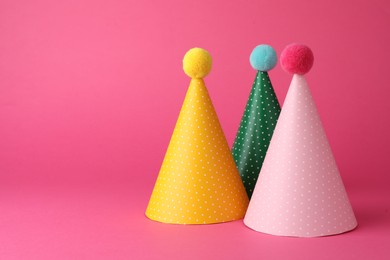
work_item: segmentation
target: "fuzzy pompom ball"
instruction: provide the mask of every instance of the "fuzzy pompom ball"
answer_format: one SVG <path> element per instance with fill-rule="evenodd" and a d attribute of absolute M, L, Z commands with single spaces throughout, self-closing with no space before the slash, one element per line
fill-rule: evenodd
<path fill-rule="evenodd" d="M 303 75 L 310 71 L 313 65 L 314 59 L 313 53 L 310 48 L 304 45 L 300 44 L 295 44 L 295 43 L 287 46 L 283 51 L 280 58 L 281 65 L 285 71 L 296 74 Z"/>
<path fill-rule="evenodd" d="M 250 63 L 252 67 L 256 70 L 261 71 L 268 71 L 275 67 L 275 66 L 277 62 L 277 56 L 275 51 L 271 46 L 264 44 L 255 47 L 252 52 L 250 56 Z"/>
<path fill-rule="evenodd" d="M 191 48 L 185 55 L 183 59 L 183 69 L 184 71 L 189 77 L 194 78 L 202 78 L 209 74 L 210 71 L 212 66 L 212 59 L 208 51 L 205 50 L 201 48 Z"/>

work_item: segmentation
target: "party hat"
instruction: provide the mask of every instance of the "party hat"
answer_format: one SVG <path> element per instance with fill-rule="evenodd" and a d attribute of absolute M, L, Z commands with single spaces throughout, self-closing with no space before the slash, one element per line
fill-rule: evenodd
<path fill-rule="evenodd" d="M 210 54 L 203 49 L 193 48 L 186 53 L 183 62 L 183 68 L 186 74 L 192 78 L 161 168 L 146 211 L 146 216 L 153 220 L 166 223 L 187 224 L 206 224 L 224 222 L 240 219 L 244 217 L 248 203 L 248 198 L 232 156 L 227 142 L 211 100 L 202 78 L 210 72 L 212 63 Z"/>
<path fill-rule="evenodd" d="M 294 75 L 287 95 L 256 186 L 245 217 L 244 222 L 247 226 L 257 231 L 274 235 L 304 237 L 313 237 L 339 234 L 354 229 L 357 225 L 356 220 L 321 122 L 313 98 L 303 75 L 309 71 L 313 63 L 313 54 L 309 48 L 303 45 L 293 44 L 286 47 L 281 56 L 282 67 Z"/>
<path fill-rule="evenodd" d="M 248 195 L 251 197 L 271 139 L 278 118 L 280 113 L 280 107 L 267 71 L 271 70 L 276 64 L 277 60 L 276 53 L 272 47 L 266 44 L 255 47 L 250 56 L 250 62 L 253 68 L 258 71 L 251 90 L 232 149 L 232 153 Z"/>

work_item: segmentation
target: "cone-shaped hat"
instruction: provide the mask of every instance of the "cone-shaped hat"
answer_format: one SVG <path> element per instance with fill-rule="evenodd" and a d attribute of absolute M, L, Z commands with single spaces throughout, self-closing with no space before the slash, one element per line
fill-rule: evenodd
<path fill-rule="evenodd" d="M 145 214 L 151 219 L 165 223 L 188 224 L 204 224 L 224 222 L 243 218 L 248 204 L 248 198 L 232 156 L 227 142 L 216 113 L 202 78 L 208 74 L 211 68 L 211 58 L 208 52 L 199 48 L 194 48 L 187 52 L 183 61 L 184 72 L 192 78 L 160 171 Z"/>
<path fill-rule="evenodd" d="M 247 192 L 248 196 L 251 197 L 262 165 L 280 112 L 280 106 L 276 96 L 267 71 L 271 70 L 276 64 L 277 60 L 275 51 L 271 46 L 263 44 L 256 47 L 252 52 L 250 58 L 250 62 L 253 68 L 258 71 L 251 90 L 232 149 L 232 153 L 240 173 L 242 180 Z"/>
<path fill-rule="evenodd" d="M 247 226 L 257 231 L 275 235 L 305 237 L 312 237 L 338 234 L 354 229 L 357 223 L 336 164 L 310 91 L 303 75 L 311 68 L 313 61 L 313 56 L 310 49 L 302 45 L 291 45 L 284 50 L 281 57 L 282 66 L 287 70 L 295 73 L 287 95 L 257 183 L 247 212 L 244 221 Z M 295 62 L 295 66 L 290 64 Z"/>

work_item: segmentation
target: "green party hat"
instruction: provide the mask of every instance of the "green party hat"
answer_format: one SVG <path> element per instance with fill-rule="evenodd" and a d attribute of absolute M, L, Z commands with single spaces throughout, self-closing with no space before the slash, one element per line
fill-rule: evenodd
<path fill-rule="evenodd" d="M 267 71 L 271 70 L 276 65 L 277 59 L 275 50 L 270 45 L 258 45 L 252 52 L 250 58 L 250 62 L 253 68 L 258 71 L 252 87 L 251 91 L 232 149 L 232 153 L 244 185 L 246 189 L 248 196 L 251 197 L 255 186 L 275 128 L 281 109 L 269 77 Z"/>

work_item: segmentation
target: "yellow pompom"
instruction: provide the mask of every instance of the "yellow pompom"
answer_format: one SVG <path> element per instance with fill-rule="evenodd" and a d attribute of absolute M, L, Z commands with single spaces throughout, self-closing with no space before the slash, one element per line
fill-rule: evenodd
<path fill-rule="evenodd" d="M 206 76 L 210 71 L 212 66 L 212 59 L 209 53 L 205 50 L 201 48 L 191 48 L 185 55 L 183 59 L 183 69 L 184 71 L 189 77 L 194 78 L 202 78 Z"/>

